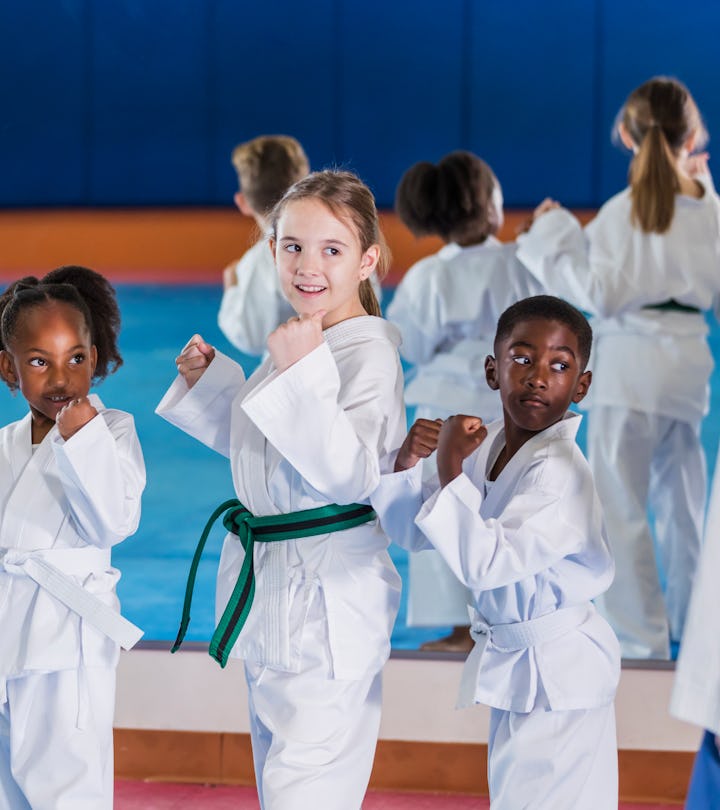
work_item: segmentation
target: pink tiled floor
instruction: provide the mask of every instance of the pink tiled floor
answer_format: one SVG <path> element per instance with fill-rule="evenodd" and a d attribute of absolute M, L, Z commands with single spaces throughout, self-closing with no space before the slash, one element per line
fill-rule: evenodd
<path fill-rule="evenodd" d="M 254 787 L 217 786 L 118 781 L 115 790 L 115 810 L 175 810 L 179 808 L 192 808 L 196 810 L 259 810 L 259 805 Z M 415 794 L 371 791 L 366 797 L 363 810 L 489 810 L 489 800 L 479 797 L 436 794 Z M 678 810 L 678 805 L 634 804 L 622 803 L 619 810 Z"/>

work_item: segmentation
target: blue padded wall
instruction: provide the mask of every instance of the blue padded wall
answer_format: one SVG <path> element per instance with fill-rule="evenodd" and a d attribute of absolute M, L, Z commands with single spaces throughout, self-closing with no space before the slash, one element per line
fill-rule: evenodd
<path fill-rule="evenodd" d="M 629 157 L 610 143 L 610 130 L 616 111 L 631 88 L 655 73 L 674 74 L 691 86 L 712 133 L 720 126 L 720 96 L 713 88 L 720 64 L 716 38 L 720 22 L 720 4 L 704 0 L 685 15 L 672 0 L 516 0 L 504 3 L 484 0 L 275 0 L 28 0 L 0 3 L 0 206 L 229 205 L 236 183 L 228 155 L 236 143 L 262 133 L 288 132 L 302 140 L 314 168 L 337 165 L 353 168 L 371 185 L 381 205 L 391 206 L 400 174 L 417 159 L 435 160 L 455 147 L 472 149 L 489 161 L 502 181 L 508 206 L 531 206 L 548 194 L 571 206 L 596 206 L 624 185 Z"/>

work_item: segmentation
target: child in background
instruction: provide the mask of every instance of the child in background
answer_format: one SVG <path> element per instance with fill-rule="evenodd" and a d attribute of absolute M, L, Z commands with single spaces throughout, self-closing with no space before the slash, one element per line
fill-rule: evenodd
<path fill-rule="evenodd" d="M 232 162 L 237 172 L 239 189 L 234 196 L 235 204 L 242 214 L 254 219 L 260 234 L 258 241 L 237 261 L 230 264 L 223 273 L 224 292 L 218 317 L 219 327 L 230 342 L 243 352 L 252 355 L 260 355 L 264 352 L 267 338 L 271 331 L 295 313 L 283 294 L 266 237 L 269 213 L 291 185 L 309 174 L 309 162 L 303 148 L 295 138 L 284 135 L 258 137 L 236 146 L 232 154 Z"/>
<path fill-rule="evenodd" d="M 672 714 L 682 720 L 699 726 L 705 730 L 703 741 L 696 757 L 685 806 L 686 810 L 720 810 L 720 633 L 718 627 L 720 612 L 720 589 L 717 584 L 720 573 L 720 466 L 716 465 L 709 505 L 705 535 L 691 597 L 685 630 L 678 658 L 670 709 Z"/>
<path fill-rule="evenodd" d="M 262 810 L 359 810 L 369 779 L 379 727 L 381 703 L 381 671 L 390 651 L 390 635 L 399 604 L 400 580 L 387 552 L 388 541 L 367 501 L 380 480 L 380 458 L 401 442 L 405 429 L 398 331 L 383 319 L 369 279 L 373 270 L 384 276 L 389 262 L 371 192 L 353 173 L 325 171 L 309 175 L 289 190 L 270 215 L 270 241 L 283 291 L 298 314 L 268 337 L 268 356 L 247 381 L 240 367 L 195 335 L 177 358 L 179 376 L 158 406 L 158 414 L 229 458 L 238 499 L 223 522 L 228 529 L 218 572 L 217 597 L 219 624 L 209 650 L 223 664 L 228 654 L 244 659 L 249 692 L 251 734 L 258 791 Z M 255 588 L 254 604 L 244 597 Z"/>
<path fill-rule="evenodd" d="M 83 267 L 62 267 L 39 280 L 30 276 L 12 284 L 0 297 L 0 376 L 12 391 L 20 390 L 31 408 L 26 417 L 0 430 L 0 757 L 0 808 L 43 810 L 110 809 L 113 803 L 113 725 L 116 669 L 120 645 L 128 650 L 142 633 L 120 615 L 115 586 L 120 574 L 111 564 L 111 547 L 136 531 L 140 516 L 140 501 L 145 482 L 145 466 L 131 415 L 105 407 L 89 387 L 116 370 L 122 361 L 117 346 L 120 317 L 112 287 L 101 275 Z"/>
<path fill-rule="evenodd" d="M 597 613 L 591 601 L 605 590 L 613 578 L 613 563 L 604 530 L 602 512 L 588 466 L 574 439 L 581 417 L 566 409 L 584 398 L 592 378 L 586 368 L 593 335 L 584 316 L 562 300 L 540 295 L 513 304 L 499 319 L 493 355 L 486 360 L 487 383 L 500 393 L 504 418 L 487 426 L 476 416 L 452 416 L 443 423 L 422 419 L 414 424 L 396 456 L 393 473 L 385 475 L 371 500 L 390 538 L 412 551 L 432 543 L 456 575 L 471 590 L 475 609 L 472 630 L 475 645 L 466 662 L 461 684 L 459 706 L 482 702 L 492 707 L 487 765 L 492 810 L 561 810 L 616 810 L 618 799 L 614 696 L 620 673 L 619 645 L 608 623 Z M 438 487 L 423 488 L 422 461 L 437 448 Z"/>
<path fill-rule="evenodd" d="M 706 155 L 688 157 L 707 138 L 696 104 L 685 86 L 673 79 L 653 78 L 632 92 L 621 111 L 616 128 L 622 143 L 633 152 L 629 187 L 608 201 L 584 231 L 575 217 L 549 200 L 542 204 L 530 230 L 518 239 L 518 256 L 547 288 L 595 316 L 596 348 L 593 365 L 596 384 L 589 399 L 588 453 L 598 492 L 603 503 L 617 571 L 614 584 L 598 603 L 618 635 L 625 658 L 669 658 L 671 642 L 681 638 L 701 541 L 706 497 L 706 463 L 700 440 L 700 426 L 709 404 L 708 380 L 713 365 L 703 311 L 717 305 L 720 288 L 720 203 L 706 169 Z M 654 534 L 667 584 L 663 595 L 647 508 L 654 512 Z"/>
<path fill-rule="evenodd" d="M 515 256 L 515 244 L 501 244 L 495 236 L 503 221 L 502 189 L 490 167 L 474 153 L 455 150 L 436 163 L 419 162 L 406 171 L 397 187 L 395 212 L 415 236 L 438 235 L 447 244 L 437 253 L 418 261 L 404 276 L 387 311 L 388 319 L 400 329 L 403 338 L 400 350 L 404 359 L 418 368 L 405 390 L 406 404 L 416 406 L 416 418 L 445 418 L 455 412 L 479 414 L 487 423 L 501 416 L 501 398 L 485 384 L 483 368 L 486 356 L 492 352 L 492 343 L 499 314 L 516 301 L 542 291 L 539 284 Z M 450 636 L 421 645 L 424 650 L 469 651 L 473 643 L 468 631 L 468 593 L 435 551 L 429 551 L 409 557 L 408 625 L 425 626 L 455 626 Z"/>

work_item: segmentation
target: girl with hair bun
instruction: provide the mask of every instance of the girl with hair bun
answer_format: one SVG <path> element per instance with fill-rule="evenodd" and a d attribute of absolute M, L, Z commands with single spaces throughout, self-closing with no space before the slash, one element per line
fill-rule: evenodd
<path fill-rule="evenodd" d="M 141 494 L 145 485 L 145 465 L 131 415 L 108 408 L 88 389 L 114 371 L 122 362 L 117 345 L 120 317 L 113 288 L 103 277 L 88 268 L 69 266 L 52 271 L 43 278 L 26 277 L 10 285 L 0 297 L 0 377 L 13 392 L 19 390 L 30 406 L 27 417 L 0 429 L 0 755 L 0 806 L 15 808 L 111 808 L 113 803 L 113 726 L 116 668 L 120 646 L 130 649 L 143 633 L 120 615 L 115 587 L 121 573 L 111 566 L 111 547 L 135 532 L 139 523 Z"/>
<path fill-rule="evenodd" d="M 396 191 L 395 212 L 415 236 L 437 235 L 446 243 L 440 251 L 415 263 L 403 277 L 388 308 L 388 319 L 400 328 L 403 340 L 400 351 L 404 359 L 417 367 L 405 390 L 405 402 L 416 407 L 416 418 L 441 419 L 458 412 L 479 415 L 486 423 L 500 417 L 502 411 L 499 395 L 485 384 L 484 359 L 492 352 L 492 343 L 499 314 L 516 301 L 542 291 L 540 285 L 515 257 L 515 244 L 503 244 L 495 237 L 503 221 L 503 204 L 501 186 L 488 164 L 471 152 L 454 150 L 435 164 L 423 161 L 411 166 L 404 174 Z M 467 651 L 473 646 L 468 627 L 467 592 L 435 551 L 409 556 L 408 625 L 433 627 L 454 626 L 450 636 L 423 644 L 421 649 Z"/>

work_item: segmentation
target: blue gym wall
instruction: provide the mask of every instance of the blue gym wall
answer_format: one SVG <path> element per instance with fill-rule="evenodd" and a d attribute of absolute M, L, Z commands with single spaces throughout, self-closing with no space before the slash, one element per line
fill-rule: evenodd
<path fill-rule="evenodd" d="M 390 206 L 402 170 L 418 159 L 435 159 L 455 148 L 469 148 L 486 158 L 500 176 L 508 206 L 531 206 L 549 194 L 572 206 L 595 207 L 624 184 L 628 157 L 610 143 L 609 133 L 617 109 L 632 87 L 655 73 L 673 74 L 689 84 L 713 133 L 719 131 L 720 3 L 707 0 L 685 8 L 668 0 L 278 0 L 0 0 L 0 206 L 228 205 L 235 187 L 229 156 L 233 144 L 261 133 L 288 132 L 304 143 L 314 169 L 336 164 L 356 170 L 371 184 L 381 205 Z"/>

